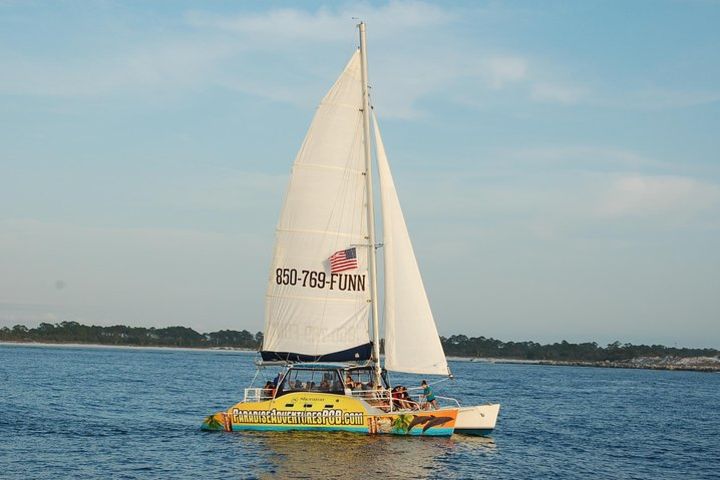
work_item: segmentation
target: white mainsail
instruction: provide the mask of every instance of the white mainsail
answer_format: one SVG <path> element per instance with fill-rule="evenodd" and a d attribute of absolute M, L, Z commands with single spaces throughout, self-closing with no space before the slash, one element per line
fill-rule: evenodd
<path fill-rule="evenodd" d="M 397 194 L 382 140 L 377 120 L 373 114 L 373 119 L 381 197 L 383 223 L 385 306 L 384 312 L 385 334 L 384 348 L 385 352 L 385 368 L 392 371 L 422 374 L 449 375 L 449 370 L 423 283 Z"/>
<path fill-rule="evenodd" d="M 369 283 L 367 277 L 367 238 L 365 164 L 363 150 L 361 57 L 356 51 L 334 85 L 321 102 L 294 163 L 285 201 L 276 232 L 276 241 L 266 298 L 263 358 L 266 352 L 283 354 L 290 352 L 307 356 L 321 356 L 369 344 Z M 354 248 L 359 268 L 331 274 L 328 259 L 334 252 Z"/>

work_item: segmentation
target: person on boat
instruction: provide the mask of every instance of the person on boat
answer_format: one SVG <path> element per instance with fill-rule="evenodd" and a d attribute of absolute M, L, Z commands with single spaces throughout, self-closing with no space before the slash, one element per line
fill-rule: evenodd
<path fill-rule="evenodd" d="M 369 399 L 373 398 L 373 394 L 372 392 L 374 388 L 372 380 L 371 380 L 364 384 L 361 385 L 361 389 L 364 393 L 362 395 L 363 398 Z"/>
<path fill-rule="evenodd" d="M 368 403 L 373 406 L 378 408 L 386 412 L 389 411 L 390 403 L 389 405 L 388 397 L 383 389 L 382 385 L 376 385 L 372 391 L 367 394 L 368 398 Z"/>
<path fill-rule="evenodd" d="M 329 383 L 327 378 L 324 378 L 320 384 L 319 387 L 320 391 L 329 391 L 330 389 L 330 383 Z"/>
<path fill-rule="evenodd" d="M 403 386 L 397 386 L 392 389 L 391 394 L 392 400 L 394 407 L 401 409 L 405 409 L 409 408 L 409 404 L 405 401 L 405 397 L 403 396 L 404 388 Z"/>
<path fill-rule="evenodd" d="M 373 398 L 377 400 L 382 400 L 384 396 L 383 393 L 383 389 L 382 385 L 376 385 L 374 390 L 373 393 Z"/>
<path fill-rule="evenodd" d="M 275 390 L 275 386 L 271 381 L 267 381 L 263 389 L 263 397 L 266 398 L 273 398 Z"/>
<path fill-rule="evenodd" d="M 406 409 L 417 409 L 415 403 L 410 398 L 408 394 L 406 386 L 399 386 L 399 403 L 401 408 Z"/>
<path fill-rule="evenodd" d="M 393 401 L 396 406 L 401 409 L 417 409 L 414 401 L 413 403 L 408 395 L 406 387 L 402 386 L 397 386 L 395 390 L 392 395 L 394 400 Z"/>
<path fill-rule="evenodd" d="M 422 380 L 421 386 L 423 389 L 423 395 L 428 405 L 432 406 L 434 409 L 438 409 L 437 402 L 434 394 L 431 388 L 427 383 L 426 380 Z"/>
<path fill-rule="evenodd" d="M 346 377 L 345 384 L 346 388 L 351 389 L 353 389 L 355 384 L 355 383 L 351 375 L 348 373 Z"/>

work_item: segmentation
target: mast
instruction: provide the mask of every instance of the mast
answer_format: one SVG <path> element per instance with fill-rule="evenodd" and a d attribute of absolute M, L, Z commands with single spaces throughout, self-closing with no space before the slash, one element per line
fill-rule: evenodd
<path fill-rule="evenodd" d="M 370 121 L 366 42 L 365 33 L 365 23 L 361 21 L 358 25 L 360 40 L 361 74 L 363 94 L 362 108 L 363 118 L 364 149 L 367 201 L 367 218 L 369 253 L 369 274 L 370 295 L 373 329 L 373 359 L 375 363 L 376 385 L 380 385 L 381 379 L 380 348 L 377 284 L 376 248 L 375 239 L 375 225 L 373 201 L 370 135 Z"/>

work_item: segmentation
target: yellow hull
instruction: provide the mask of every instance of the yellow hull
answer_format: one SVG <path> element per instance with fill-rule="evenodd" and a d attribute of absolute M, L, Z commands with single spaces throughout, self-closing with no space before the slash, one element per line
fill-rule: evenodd
<path fill-rule="evenodd" d="M 371 405 L 365 400 L 337 394 L 310 392 L 293 392 L 271 400 L 255 402 L 240 402 L 227 410 L 207 417 L 202 426 L 202 430 L 233 431 L 255 430 L 274 431 L 304 430 L 319 431 L 345 431 L 368 434 L 420 435 L 429 436 L 449 436 L 453 433 L 458 412 L 458 408 L 444 408 L 439 410 L 421 411 L 400 411 L 386 412 Z"/>

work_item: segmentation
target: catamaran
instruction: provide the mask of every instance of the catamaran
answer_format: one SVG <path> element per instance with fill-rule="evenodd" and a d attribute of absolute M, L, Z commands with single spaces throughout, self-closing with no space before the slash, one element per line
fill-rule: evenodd
<path fill-rule="evenodd" d="M 455 433 L 486 435 L 495 428 L 500 404 L 462 406 L 454 399 L 434 395 L 427 389 L 424 403 L 406 394 L 404 388 L 392 388 L 387 371 L 452 377 L 437 331 L 394 184 L 377 121 L 370 106 L 364 21 L 358 25 L 361 44 L 320 104 L 296 158 L 276 232 L 276 240 L 266 296 L 264 337 L 258 369 L 281 369 L 275 380 L 245 389 L 244 400 L 229 408 L 205 418 L 202 430 L 300 430 L 347 431 L 370 434 L 449 436 Z M 382 214 L 382 243 L 376 243 L 371 143 L 374 143 Z M 384 366 L 381 359 L 377 253 L 381 247 L 383 256 L 384 324 Z"/>

